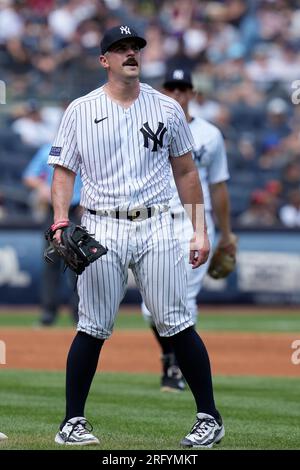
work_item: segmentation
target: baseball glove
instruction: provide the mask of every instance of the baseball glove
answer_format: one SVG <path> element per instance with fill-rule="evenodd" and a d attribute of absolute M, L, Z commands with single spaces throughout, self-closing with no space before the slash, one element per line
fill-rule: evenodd
<path fill-rule="evenodd" d="M 106 254 L 108 250 L 95 240 L 84 227 L 80 226 L 68 221 L 64 221 L 61 223 L 53 224 L 45 233 L 45 237 L 49 244 L 44 253 L 44 257 L 47 262 L 51 263 L 55 262 L 55 258 L 57 254 L 62 258 L 65 264 L 65 269 L 68 268 L 74 271 L 79 276 L 85 269 L 90 264 L 102 256 Z M 62 230 L 61 243 L 59 243 L 55 240 L 54 235 L 57 230 Z"/>
<path fill-rule="evenodd" d="M 216 250 L 213 254 L 209 264 L 208 271 L 209 276 L 215 279 L 220 279 L 225 278 L 235 269 L 236 265 L 236 253 L 237 243 L 235 238 L 235 241 L 229 245 L 224 247 L 217 246 Z"/>

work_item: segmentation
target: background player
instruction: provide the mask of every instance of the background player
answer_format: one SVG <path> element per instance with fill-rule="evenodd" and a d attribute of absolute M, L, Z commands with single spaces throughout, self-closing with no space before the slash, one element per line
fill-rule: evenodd
<path fill-rule="evenodd" d="M 133 272 L 146 304 L 151 311 L 159 334 L 170 337 L 180 366 L 195 398 L 197 409 L 197 420 L 190 433 L 180 443 L 188 447 L 199 446 L 210 447 L 224 436 L 224 427 L 214 401 L 209 358 L 204 343 L 192 327 L 193 320 L 186 302 L 186 276 L 182 251 L 174 233 L 168 206 L 172 193 L 170 186 L 170 169 L 172 169 L 182 203 L 192 206 L 193 237 L 189 247 L 190 263 L 196 268 L 206 261 L 209 253 L 209 244 L 204 221 L 202 188 L 191 154 L 193 140 L 182 109 L 176 101 L 139 82 L 140 64 L 140 50 L 147 42 L 125 24 L 108 30 L 102 39 L 100 62 L 108 75 L 108 83 L 71 103 L 65 114 L 58 135 L 49 155 L 49 163 L 55 166 L 52 188 L 55 238 L 59 244 L 61 235 L 60 226 L 66 225 L 76 171 L 80 170 L 82 181 L 81 205 L 86 209 L 81 222 L 108 250 L 107 254 L 93 263 L 79 276 L 78 289 L 80 299 L 78 332 L 70 348 L 67 363 L 66 392 L 66 415 L 54 441 L 59 444 L 96 444 L 100 441 L 92 434 L 84 415 L 85 402 L 95 373 L 100 352 L 104 342 L 111 334 L 120 302 L 125 292 L 129 266 Z"/>
<path fill-rule="evenodd" d="M 38 204 L 39 210 L 43 212 L 43 239 L 45 231 L 53 221 L 53 211 L 51 203 L 51 185 L 53 174 L 53 168 L 47 164 L 48 156 L 52 145 L 45 144 L 38 150 L 25 170 L 23 177 L 24 184 L 35 192 L 35 204 Z M 45 326 L 50 326 L 54 324 L 57 319 L 58 309 L 61 302 L 61 296 L 62 272 L 63 270 L 61 258 L 57 255 L 55 263 L 43 263 L 43 270 L 41 282 L 41 313 L 39 321 L 40 325 Z M 71 220 L 76 223 L 80 223 L 81 214 L 80 201 L 81 181 L 79 175 L 75 179 L 74 189 L 69 212 Z M 77 324 L 78 318 L 78 296 L 77 291 L 74 287 L 76 282 L 76 276 L 74 272 L 68 269 L 67 273 L 70 286 L 70 293 L 68 301 L 71 309 L 72 320 Z M 45 247 L 48 245 L 44 239 Z"/>
<path fill-rule="evenodd" d="M 223 138 L 220 131 L 213 125 L 204 119 L 191 117 L 188 111 L 188 105 L 194 94 L 191 76 L 188 70 L 175 69 L 168 72 L 163 83 L 163 92 L 169 96 L 177 100 L 183 109 L 195 142 L 193 150 L 193 157 L 199 173 L 203 191 L 206 223 L 209 240 L 212 247 L 214 241 L 215 231 L 213 216 L 215 216 L 220 233 L 219 245 L 225 247 L 230 253 L 234 254 L 236 249 L 236 236 L 231 232 L 230 213 L 230 204 L 226 181 L 229 177 L 226 153 Z M 173 177 L 171 184 L 175 194 L 170 203 L 174 224 L 175 233 L 180 241 L 185 253 L 186 267 L 188 274 L 187 294 L 188 306 L 193 315 L 194 325 L 197 320 L 197 306 L 196 299 L 209 265 L 208 261 L 196 270 L 192 270 L 188 258 L 188 245 L 193 229 L 180 201 Z M 180 391 L 184 389 L 185 384 L 172 347 L 168 338 L 161 337 L 158 333 L 150 313 L 143 302 L 142 307 L 143 315 L 150 324 L 153 332 L 162 350 L 162 366 L 161 387 L 162 391 Z"/>

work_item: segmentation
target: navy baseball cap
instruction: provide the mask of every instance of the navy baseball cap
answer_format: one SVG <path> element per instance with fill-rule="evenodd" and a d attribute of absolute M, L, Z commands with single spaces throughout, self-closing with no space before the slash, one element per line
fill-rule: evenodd
<path fill-rule="evenodd" d="M 193 87 L 191 75 L 189 71 L 188 70 L 180 69 L 174 69 L 167 72 L 163 85 L 163 87 L 173 86 L 178 85 L 190 87 L 192 89 Z"/>
<path fill-rule="evenodd" d="M 101 53 L 104 54 L 111 48 L 111 46 L 120 41 L 126 39 L 134 39 L 140 48 L 144 48 L 147 43 L 145 39 L 138 35 L 136 31 L 129 26 L 125 25 L 120 25 L 110 29 L 105 32 L 100 44 L 101 49 Z"/>

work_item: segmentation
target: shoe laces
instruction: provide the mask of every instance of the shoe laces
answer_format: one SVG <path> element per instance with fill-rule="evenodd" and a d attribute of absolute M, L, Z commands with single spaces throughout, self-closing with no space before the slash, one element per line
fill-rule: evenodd
<path fill-rule="evenodd" d="M 170 378 L 178 379 L 179 380 L 183 378 L 182 373 L 179 367 L 175 365 L 171 365 L 167 370 L 167 376 Z"/>
<path fill-rule="evenodd" d="M 196 434 L 200 437 L 204 437 L 204 436 L 207 432 L 208 431 L 215 426 L 216 422 L 217 421 L 213 418 L 202 418 L 196 422 L 191 431 L 190 434 Z"/>
<path fill-rule="evenodd" d="M 88 421 L 84 419 L 72 423 L 68 422 L 69 425 L 73 427 L 72 428 L 70 432 L 68 437 L 69 437 L 75 432 L 80 436 L 91 433 L 93 429 L 93 426 Z"/>

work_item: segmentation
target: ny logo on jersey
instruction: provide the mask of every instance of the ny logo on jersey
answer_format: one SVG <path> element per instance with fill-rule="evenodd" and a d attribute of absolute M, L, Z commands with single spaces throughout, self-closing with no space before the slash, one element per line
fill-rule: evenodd
<path fill-rule="evenodd" d="M 127 26 L 121 26 L 120 28 L 121 34 L 131 34 L 130 28 Z"/>
<path fill-rule="evenodd" d="M 158 128 L 155 133 L 153 132 L 149 126 L 148 122 L 146 122 L 140 130 L 142 132 L 144 139 L 144 147 L 149 148 L 149 139 L 153 141 L 153 145 L 152 152 L 156 152 L 157 150 L 158 144 L 161 148 L 163 145 L 163 139 L 164 135 L 167 130 L 167 129 L 162 122 L 159 122 Z"/>
<path fill-rule="evenodd" d="M 206 150 L 205 145 L 201 145 L 201 147 L 197 150 L 192 151 L 194 159 L 197 163 L 200 163 L 204 154 L 205 154 Z"/>

